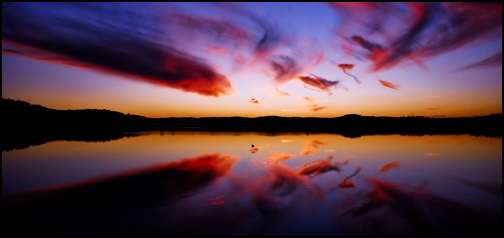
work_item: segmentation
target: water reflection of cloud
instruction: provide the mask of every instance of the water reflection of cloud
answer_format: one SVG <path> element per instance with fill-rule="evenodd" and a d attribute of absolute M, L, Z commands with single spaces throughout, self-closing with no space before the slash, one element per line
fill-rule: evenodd
<path fill-rule="evenodd" d="M 243 234 L 247 235 L 292 234 L 292 226 L 307 235 L 315 229 L 323 235 L 390 235 L 405 234 L 409 235 L 482 234 L 499 231 L 501 216 L 489 213 L 475 206 L 461 204 L 456 197 L 445 198 L 428 191 L 428 182 L 417 183 L 418 175 L 399 173 L 397 157 L 388 157 L 387 161 L 366 171 L 366 158 L 372 158 L 375 164 L 382 157 L 357 153 L 365 164 L 362 168 L 350 163 L 348 159 L 324 158 L 307 163 L 311 158 L 297 154 L 299 148 L 280 144 L 283 136 L 267 138 L 288 150 L 271 154 L 267 149 L 275 146 L 261 148 L 261 153 L 254 155 L 252 162 L 257 159 L 263 160 L 288 158 L 292 168 L 282 163 L 272 163 L 249 168 L 244 159 L 244 167 L 232 166 L 234 171 L 225 170 L 225 165 L 228 160 L 209 155 L 176 162 L 169 167 L 176 173 L 164 178 L 162 173 L 147 179 L 132 179 L 129 181 L 145 181 L 149 184 L 125 183 L 119 190 L 129 202 L 103 202 L 112 207 L 101 205 L 89 210 L 90 214 L 105 213 L 96 224 L 103 226 L 106 232 L 117 233 L 111 222 L 121 227 L 125 224 L 135 224 L 135 226 L 121 231 L 154 232 L 158 235 L 228 235 Z M 471 187 L 482 189 L 482 194 L 494 199 L 502 196 L 502 185 L 489 186 L 471 181 L 467 184 L 468 191 L 479 192 Z M 47 212 L 38 216 L 39 220 L 49 214 L 70 215 L 69 224 L 76 223 L 71 214 L 76 214 L 75 209 L 64 202 L 61 209 L 58 203 L 45 207 Z M 433 145 L 427 145 L 424 150 L 412 150 L 410 157 L 414 158 L 430 153 L 439 153 L 428 150 Z M 42 221 L 48 228 L 41 227 L 40 232 L 44 234 L 54 227 L 51 217 L 48 221 Z M 320 140 L 308 141 L 323 152 L 327 142 Z M 33 213 L 21 213 L 29 220 L 22 225 L 31 225 L 37 220 L 29 216 Z M 344 144 L 331 140 L 332 145 L 338 145 L 338 152 L 346 153 Z M 443 188 L 447 183 L 439 183 L 432 178 L 434 189 Z M 375 177 L 386 175 L 396 180 L 390 182 Z M 84 208 L 76 208 L 84 213 L 83 220 L 89 218 Z M 83 192 L 79 202 L 90 197 Z M 427 144 L 424 138 L 414 137 L 423 144 Z M 173 181 L 174 184 L 158 182 L 159 178 L 164 181 Z M 242 146 L 240 150 L 243 155 L 249 154 Z M 95 196 L 106 196 L 114 192 L 106 192 Z M 387 174 L 375 173 L 376 170 L 384 170 Z M 157 185 L 159 193 L 151 193 Z M 62 233 L 70 231 L 75 228 L 65 228 Z M 268 143 L 255 139 L 253 143 Z M 99 204 L 93 197 L 90 203 Z M 212 165 L 224 169 L 211 169 Z M 77 227 L 87 226 L 85 221 Z M 206 170 L 225 171 L 212 173 Z M 128 214 L 130 220 L 121 217 Z M 97 232 L 91 226 L 90 233 Z M 169 195 L 157 197 L 164 192 Z M 303 167 L 293 167 L 299 163 Z M 338 229 L 328 229 L 329 225 Z M 318 138 L 326 140 L 327 136 Z M 433 162 L 440 160 L 425 160 Z M 34 225 L 38 228 L 43 225 Z"/>
<path fill-rule="evenodd" d="M 276 163 L 285 161 L 290 159 L 294 157 L 296 157 L 292 154 L 274 154 L 276 155 L 269 156 L 268 159 L 274 161 Z"/>
<path fill-rule="evenodd" d="M 223 201 L 224 195 L 221 195 L 221 196 L 214 198 L 209 198 L 206 204 L 207 205 L 213 206 L 214 205 L 220 205 L 225 204 L 225 203 L 224 199 Z"/>
<path fill-rule="evenodd" d="M 129 219 L 144 210 L 149 210 L 182 198 L 184 194 L 191 193 L 218 178 L 226 175 L 237 160 L 234 156 L 216 154 L 205 154 L 192 158 L 183 159 L 178 161 L 154 166 L 144 169 L 127 172 L 105 178 L 49 188 L 3 198 L 2 216 L 7 219 L 1 223 L 9 228 L 8 233 L 22 234 L 37 230 L 37 234 L 53 234 L 57 232 L 64 233 L 81 226 L 85 227 L 89 226 L 97 229 L 95 225 L 112 221 L 119 224 L 124 223 Z M 93 234 L 100 234 L 100 229 L 114 231 L 114 227 L 105 227 L 91 232 Z M 22 228 L 26 226 L 30 226 L 30 231 Z M 101 217 L 98 222 L 95 217 Z"/>
<path fill-rule="evenodd" d="M 334 158 L 330 155 L 328 155 L 326 159 L 317 160 L 308 162 L 300 166 L 299 165 L 300 169 L 299 174 L 314 177 L 321 174 L 332 171 L 340 171 L 340 165 L 344 165 L 349 163 L 349 159 L 345 159 L 340 162 L 332 159 Z"/>
<path fill-rule="evenodd" d="M 346 188 L 355 187 L 355 184 L 349 179 L 357 175 L 362 169 L 363 168 L 359 165 L 357 165 L 355 172 L 353 174 L 346 177 L 345 178 L 338 186 L 340 188 Z"/>
<path fill-rule="evenodd" d="M 309 140 L 309 141 L 305 143 L 304 148 L 302 152 L 299 153 L 302 155 L 312 155 L 319 151 L 318 150 L 320 145 L 327 145 L 328 143 L 326 142 L 314 139 L 315 140 Z"/>
<path fill-rule="evenodd" d="M 440 155 L 440 153 L 434 152 L 427 152 L 426 154 L 425 152 L 425 157 L 439 157 Z"/>
<path fill-rule="evenodd" d="M 461 235 L 476 234 L 496 232 L 502 222 L 502 218 L 495 217 L 481 210 L 475 210 L 455 200 L 442 197 L 435 195 L 424 190 L 428 183 L 424 182 L 412 191 L 408 190 L 397 184 L 387 181 L 374 178 L 368 178 L 367 181 L 371 187 L 371 191 L 365 193 L 368 200 L 365 202 L 352 202 L 358 204 L 336 219 L 338 222 L 342 222 L 344 227 L 348 227 L 348 231 L 355 235 L 386 235 L 397 234 L 420 235 L 418 234 L 429 235 L 453 234 Z M 379 214 L 384 218 L 378 221 L 371 217 Z M 350 216 L 357 217 L 364 217 L 359 219 L 351 219 Z M 398 219 L 403 221 L 400 225 L 396 222 Z"/>
<path fill-rule="evenodd" d="M 250 153 L 255 153 L 261 148 L 259 147 L 254 147 L 256 148 L 252 148 L 248 150 Z"/>
<path fill-rule="evenodd" d="M 384 165 L 380 167 L 379 172 L 384 172 L 396 167 L 400 166 L 399 162 L 391 162 L 393 163 L 389 163 Z"/>

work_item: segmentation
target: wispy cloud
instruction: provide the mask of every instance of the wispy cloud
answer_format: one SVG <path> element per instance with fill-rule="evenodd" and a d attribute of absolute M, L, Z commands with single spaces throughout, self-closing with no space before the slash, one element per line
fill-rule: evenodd
<path fill-rule="evenodd" d="M 310 110 L 315 112 L 326 109 L 328 108 L 325 106 L 318 106 L 320 107 L 315 107 L 310 109 Z"/>
<path fill-rule="evenodd" d="M 378 79 L 378 80 L 381 84 L 383 86 L 388 87 L 393 89 L 398 90 L 398 85 L 395 85 L 387 81 L 381 80 Z"/>
<path fill-rule="evenodd" d="M 307 101 L 312 101 L 315 99 L 311 97 L 303 97 L 301 98 Z"/>
<path fill-rule="evenodd" d="M 498 30 L 502 25 L 502 3 L 465 3 L 407 3 L 403 4 L 387 3 L 361 3 L 357 4 L 335 3 L 330 3 L 330 6 L 343 15 L 343 23 L 338 30 L 339 34 L 347 37 L 350 44 L 347 52 L 352 52 L 352 43 L 364 50 L 365 58 L 372 62 L 371 68 L 372 72 L 391 69 L 406 62 L 413 62 L 424 68 L 423 61 L 461 48 L 476 40 L 503 37 L 495 33 L 490 35 L 493 30 Z M 388 40 L 388 44 L 377 43 L 370 39 L 354 34 L 356 27 L 360 27 L 370 35 L 379 35 Z M 388 31 L 384 28 L 389 22 L 397 22 L 406 30 L 395 33 Z"/>
<path fill-rule="evenodd" d="M 354 79 L 359 85 L 361 82 L 358 78 L 353 75 L 350 74 L 346 71 L 349 71 L 354 68 L 354 65 L 352 64 L 339 64 L 338 67 L 342 69 L 344 73 L 350 76 L 350 77 L 354 78 Z"/>
<path fill-rule="evenodd" d="M 463 68 L 461 69 L 465 70 L 474 68 L 487 67 L 496 67 L 501 66 L 502 68 L 502 52 L 500 52 L 480 61 L 466 66 Z"/>
<path fill-rule="evenodd" d="M 125 76 L 149 83 L 195 93 L 205 96 L 211 96 L 218 97 L 232 92 L 231 83 L 224 75 L 220 74 L 202 59 L 180 50 L 173 45 L 160 45 L 159 41 L 164 31 L 161 25 L 157 24 L 152 16 L 111 9 L 104 9 L 105 5 L 85 4 L 80 8 L 71 4 L 49 5 L 36 11 L 29 4 L 8 3 L 2 5 L 2 40 L 15 50 L 3 49 L 3 53 L 17 54 L 34 59 L 75 66 L 88 69 Z M 127 19 L 125 18 L 142 19 L 144 25 L 139 26 L 130 25 L 125 22 L 115 22 L 116 27 L 106 28 L 102 26 L 110 19 Z M 85 18 L 76 17 L 95 13 L 108 17 L 100 20 L 95 17 Z M 76 15 L 66 14 L 65 10 L 72 10 Z M 101 11 L 107 11 L 107 16 Z"/>
<path fill-rule="evenodd" d="M 277 95 L 282 96 L 291 96 L 291 94 L 285 91 L 282 91 L 277 88 L 276 87 Z"/>
<path fill-rule="evenodd" d="M 298 77 L 302 82 L 319 89 L 322 91 L 326 91 L 330 94 L 331 94 L 330 89 L 331 87 L 335 86 L 340 82 L 338 81 L 331 81 L 315 75 L 310 75 L 312 76 L 304 76 Z"/>
<path fill-rule="evenodd" d="M 259 104 L 259 101 L 254 98 L 252 98 L 248 101 L 254 103 L 255 104 Z"/>
<path fill-rule="evenodd" d="M 304 155 L 312 155 L 316 153 L 321 145 L 325 145 L 329 144 L 327 142 L 314 139 L 315 140 L 310 140 L 305 143 L 303 151 L 299 154 Z"/>

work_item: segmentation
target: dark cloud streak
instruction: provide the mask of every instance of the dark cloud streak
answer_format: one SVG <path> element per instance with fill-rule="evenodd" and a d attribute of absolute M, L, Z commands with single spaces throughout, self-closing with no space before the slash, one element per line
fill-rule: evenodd
<path fill-rule="evenodd" d="M 472 3 L 465 2 L 461 3 L 407 3 L 385 4 L 364 3 L 350 4 L 332 3 L 331 6 L 346 17 L 338 34 L 352 34 L 351 41 L 357 44 L 362 48 L 368 50 L 364 57 L 372 61 L 371 71 L 376 72 L 393 68 L 408 61 L 412 61 L 425 68 L 422 62 L 433 57 L 456 50 L 473 42 L 502 37 L 501 29 L 502 23 L 502 3 Z M 399 22 L 406 28 L 402 33 L 395 34 L 391 31 L 387 32 L 383 26 L 390 22 Z M 354 30 L 359 27 L 354 22 L 360 22 L 370 30 L 368 35 L 356 35 Z M 390 43 L 374 43 L 375 39 L 385 39 Z M 498 55 L 495 60 L 490 57 L 488 65 L 499 65 L 490 62 L 498 61 Z M 364 19 L 358 19 L 355 17 L 365 15 Z M 365 33 L 361 30 L 359 34 Z"/>
<path fill-rule="evenodd" d="M 51 54 L 61 56 L 62 62 L 70 65 L 79 64 L 86 65 L 86 68 L 130 77 L 154 84 L 173 88 L 188 92 L 194 92 L 204 96 L 212 96 L 216 97 L 227 94 L 232 90 L 229 80 L 224 76 L 218 73 L 202 60 L 187 53 L 178 50 L 173 46 L 159 43 L 163 41 L 162 26 L 156 22 L 143 22 L 139 29 L 129 25 L 125 22 L 117 26 L 108 26 L 106 22 L 94 19 L 77 18 L 90 14 L 101 14 L 100 10 L 92 8 L 82 8 L 79 16 L 70 16 L 64 12 L 72 5 L 63 5 L 60 12 L 55 10 L 47 12 L 40 10 L 34 13 L 30 12 L 30 7 L 22 4 L 7 3 L 2 5 L 2 40 L 16 47 L 19 55 L 23 55 L 34 59 L 42 60 L 44 54 Z M 131 12 L 117 10 L 112 12 L 107 18 L 125 18 L 129 17 L 143 19 L 144 16 L 131 16 Z"/>
<path fill-rule="evenodd" d="M 312 86 L 318 88 L 323 91 L 327 91 L 331 95 L 330 88 L 334 86 L 335 87 L 340 82 L 338 81 L 331 81 L 315 75 L 311 75 L 313 76 L 302 76 L 298 77 L 302 82 Z"/>
<path fill-rule="evenodd" d="M 474 68 L 487 67 L 494 67 L 501 66 L 502 68 L 502 52 L 500 52 L 487 58 L 478 62 L 468 65 L 461 69 L 465 70 Z"/>

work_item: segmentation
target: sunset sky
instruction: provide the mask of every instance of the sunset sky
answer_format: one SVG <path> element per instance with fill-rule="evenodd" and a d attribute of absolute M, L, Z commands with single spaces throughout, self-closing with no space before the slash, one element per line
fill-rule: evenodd
<path fill-rule="evenodd" d="M 105 109 L 151 117 L 267 116 L 336 117 L 353 113 L 368 116 L 418 116 L 441 117 L 478 116 L 502 112 L 502 3 L 213 3 L 2 3 L 2 97 L 25 101 L 56 109 Z"/>

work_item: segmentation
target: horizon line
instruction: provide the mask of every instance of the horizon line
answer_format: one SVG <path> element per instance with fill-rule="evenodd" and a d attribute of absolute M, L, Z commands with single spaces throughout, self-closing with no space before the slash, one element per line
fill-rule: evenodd
<path fill-rule="evenodd" d="M 494 113 L 485 115 L 473 116 L 456 117 L 440 116 L 416 116 L 412 115 L 404 116 L 371 116 L 354 113 L 345 114 L 340 116 L 330 117 L 310 117 L 290 116 L 270 115 L 266 115 L 254 117 L 238 116 L 227 116 L 221 117 L 213 116 L 207 116 L 193 117 L 189 116 L 185 117 L 173 117 L 175 116 L 167 117 L 149 117 L 141 115 L 126 113 L 109 109 L 88 108 L 84 109 L 57 109 L 51 108 L 38 104 L 33 104 L 26 101 L 21 100 L 17 100 L 9 98 L 1 98 L 4 100 L 8 100 L 16 102 L 18 101 L 20 102 L 27 103 L 32 106 L 38 106 L 46 108 L 51 110 L 64 111 L 68 111 L 91 110 L 100 110 L 120 113 L 126 116 L 138 116 L 147 118 L 152 119 L 156 119 L 179 118 L 232 118 L 236 117 L 243 118 L 253 119 L 265 117 L 269 117 L 292 118 L 318 118 L 322 119 L 327 118 L 327 119 L 336 118 L 340 118 L 346 116 L 374 117 L 379 118 L 384 118 L 382 117 L 391 118 L 410 118 L 414 117 L 433 118 L 437 119 L 450 118 L 470 118 L 485 117 L 495 115 L 502 115 L 502 113 Z"/>

